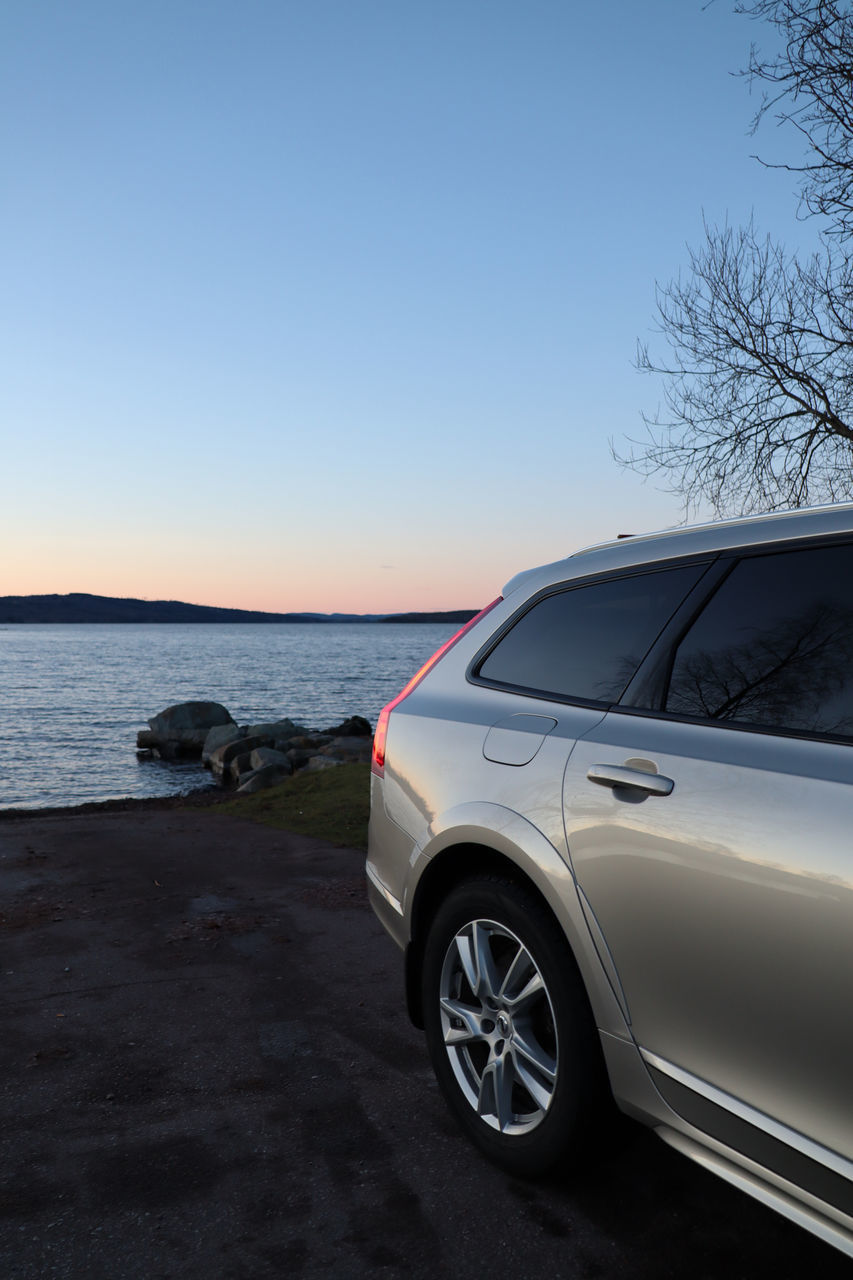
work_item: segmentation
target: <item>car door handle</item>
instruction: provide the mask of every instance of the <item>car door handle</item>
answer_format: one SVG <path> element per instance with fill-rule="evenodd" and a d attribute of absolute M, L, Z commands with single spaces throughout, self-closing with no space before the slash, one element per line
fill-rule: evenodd
<path fill-rule="evenodd" d="M 588 779 L 602 786 L 615 787 L 624 787 L 642 791 L 651 795 L 668 796 L 673 791 L 674 783 L 672 779 L 661 775 L 623 766 L 604 764 L 592 765 L 587 774 Z"/>

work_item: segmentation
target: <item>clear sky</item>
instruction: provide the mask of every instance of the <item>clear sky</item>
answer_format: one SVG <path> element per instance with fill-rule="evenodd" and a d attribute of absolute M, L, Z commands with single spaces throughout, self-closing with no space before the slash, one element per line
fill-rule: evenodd
<path fill-rule="evenodd" d="M 755 100 L 734 72 L 766 29 L 732 13 L 729 0 L 612 0 L 601 5 L 562 0 L 9 0 L 0 5 L 0 243 L 3 301 L 0 341 L 0 595 L 79 591 L 273 610 L 372 611 L 482 606 L 514 572 L 607 537 L 679 523 L 679 500 L 612 462 L 609 443 L 642 431 L 640 410 L 654 411 L 660 389 L 633 369 L 636 338 L 651 335 L 655 280 L 669 280 L 700 236 L 702 220 L 755 218 L 771 232 L 795 230 L 791 177 L 759 168 L 749 154 L 780 145 L 772 126 L 748 136 Z"/>

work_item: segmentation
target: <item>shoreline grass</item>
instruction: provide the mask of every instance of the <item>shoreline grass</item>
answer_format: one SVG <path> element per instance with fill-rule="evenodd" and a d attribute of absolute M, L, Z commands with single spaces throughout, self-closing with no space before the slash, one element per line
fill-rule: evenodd
<path fill-rule="evenodd" d="M 245 796 L 238 796 L 216 805 L 212 812 L 251 820 L 276 828 L 325 840 L 333 844 L 364 850 L 367 846 L 367 826 L 369 814 L 370 767 L 363 763 L 353 763 L 315 772 L 301 772 L 271 788 Z"/>

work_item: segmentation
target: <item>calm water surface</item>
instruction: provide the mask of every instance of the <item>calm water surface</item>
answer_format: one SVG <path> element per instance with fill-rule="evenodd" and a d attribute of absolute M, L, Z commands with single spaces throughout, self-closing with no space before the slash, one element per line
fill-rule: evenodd
<path fill-rule="evenodd" d="M 313 728 L 324 728 L 354 714 L 364 715 L 375 726 L 377 714 L 435 649 L 458 629 L 454 624 L 357 624 L 11 625 L 0 630 L 0 807 L 38 808 L 114 798 L 168 795 L 205 785 L 210 777 L 195 763 L 170 764 L 137 758 L 135 746 L 137 730 L 147 727 L 147 719 L 173 703 L 205 698 L 223 703 L 240 725 L 288 716 Z"/>

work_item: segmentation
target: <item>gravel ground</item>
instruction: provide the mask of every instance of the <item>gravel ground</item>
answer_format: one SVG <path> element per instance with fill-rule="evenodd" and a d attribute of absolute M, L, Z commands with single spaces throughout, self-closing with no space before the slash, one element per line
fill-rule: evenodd
<path fill-rule="evenodd" d="M 821 1276 L 822 1280 L 851 1275 L 850 1261 L 672 1152 L 639 1126 L 623 1121 L 601 1154 L 578 1172 L 530 1185 L 515 1181 L 483 1161 L 457 1133 L 434 1086 L 421 1037 L 405 1019 L 400 957 L 366 908 L 361 854 L 223 816 L 204 804 L 149 803 L 16 817 L 0 822 L 0 1098 L 0 1274 L 5 1280 L 305 1277 L 630 1277 L 644 1280 Z"/>

